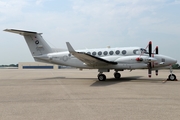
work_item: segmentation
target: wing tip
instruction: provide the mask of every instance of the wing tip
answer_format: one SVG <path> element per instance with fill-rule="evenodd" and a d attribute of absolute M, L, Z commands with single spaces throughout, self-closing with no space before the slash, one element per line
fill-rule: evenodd
<path fill-rule="evenodd" d="M 69 42 L 66 42 L 67 47 L 69 52 L 72 53 L 76 52 Z"/>

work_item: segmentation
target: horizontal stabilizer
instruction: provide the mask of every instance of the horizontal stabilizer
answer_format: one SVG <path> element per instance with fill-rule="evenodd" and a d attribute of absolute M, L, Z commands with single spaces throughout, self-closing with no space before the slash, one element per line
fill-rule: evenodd
<path fill-rule="evenodd" d="M 43 33 L 39 33 L 30 31 L 21 30 L 13 29 L 5 29 L 4 31 L 18 34 L 23 35 L 28 35 L 37 34 L 41 34 Z"/>

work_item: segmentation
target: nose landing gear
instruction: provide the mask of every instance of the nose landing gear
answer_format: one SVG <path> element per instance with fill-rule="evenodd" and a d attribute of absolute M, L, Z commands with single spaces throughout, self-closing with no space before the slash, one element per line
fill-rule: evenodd
<path fill-rule="evenodd" d="M 169 75 L 167 80 L 176 81 L 177 81 L 176 76 L 177 75 L 171 74 Z"/>
<path fill-rule="evenodd" d="M 176 81 L 177 81 L 176 76 L 176 75 L 171 72 L 173 72 L 172 69 L 172 64 L 170 67 L 170 75 L 169 75 L 167 80 Z"/>

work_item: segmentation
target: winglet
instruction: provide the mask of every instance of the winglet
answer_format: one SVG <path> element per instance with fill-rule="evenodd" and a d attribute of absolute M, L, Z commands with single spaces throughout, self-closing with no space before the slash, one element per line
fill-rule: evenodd
<path fill-rule="evenodd" d="M 73 48 L 69 42 L 66 42 L 67 47 L 69 52 L 73 54 L 74 53 L 76 52 Z"/>

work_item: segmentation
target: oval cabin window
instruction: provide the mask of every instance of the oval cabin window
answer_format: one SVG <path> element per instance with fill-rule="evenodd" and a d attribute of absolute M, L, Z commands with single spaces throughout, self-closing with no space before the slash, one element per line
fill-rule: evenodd
<path fill-rule="evenodd" d="M 94 52 L 91 54 L 95 56 L 96 54 L 96 52 Z"/>
<path fill-rule="evenodd" d="M 118 50 L 117 49 L 115 53 L 117 54 L 115 55 L 118 55 L 120 54 L 120 51 Z"/>
<path fill-rule="evenodd" d="M 103 54 L 106 55 L 109 53 L 106 51 L 105 50 Z"/>
<path fill-rule="evenodd" d="M 122 53 L 124 55 L 127 53 L 126 50 L 123 50 Z"/>
<path fill-rule="evenodd" d="M 100 52 L 99 50 L 98 55 L 101 56 L 102 54 L 101 50 Z"/>
<path fill-rule="evenodd" d="M 109 54 L 112 55 L 115 53 L 112 51 L 110 51 Z"/>

